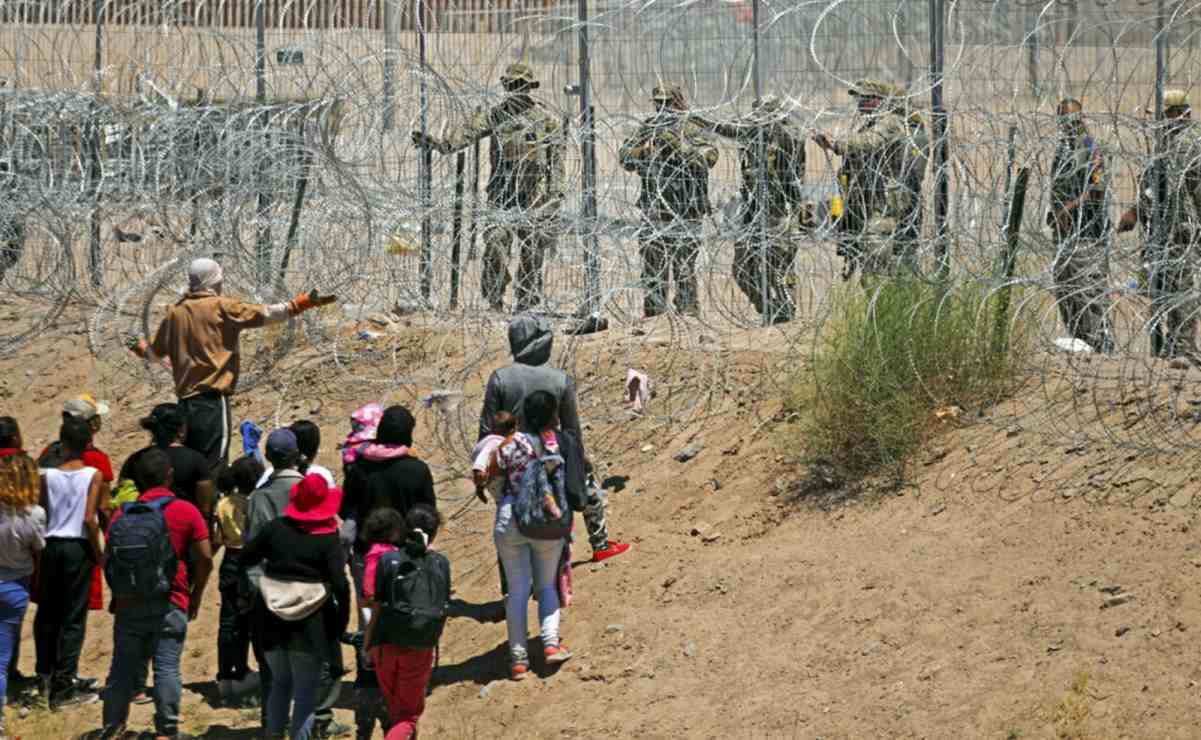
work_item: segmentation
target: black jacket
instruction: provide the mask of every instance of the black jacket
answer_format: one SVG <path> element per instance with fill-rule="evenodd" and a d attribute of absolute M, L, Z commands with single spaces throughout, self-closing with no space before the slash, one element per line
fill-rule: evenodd
<path fill-rule="evenodd" d="M 346 476 L 341 514 L 342 518 L 355 520 L 361 533 L 367 516 L 377 508 L 392 507 L 405 517 L 415 504 L 422 503 L 437 507 L 432 475 L 427 464 L 413 456 L 387 460 L 371 460 L 360 456 L 355 462 L 346 467 Z M 355 549 L 365 550 L 361 537 Z"/>

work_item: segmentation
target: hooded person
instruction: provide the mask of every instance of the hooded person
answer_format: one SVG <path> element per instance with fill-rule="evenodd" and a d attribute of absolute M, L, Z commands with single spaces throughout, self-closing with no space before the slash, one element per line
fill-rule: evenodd
<path fill-rule="evenodd" d="M 587 459 L 580 421 L 574 380 L 563 370 L 549 365 L 553 347 L 553 328 L 547 318 L 524 314 L 516 317 L 509 323 L 508 336 L 513 362 L 492 372 L 487 383 L 479 421 L 479 441 L 492 433 L 496 414 L 503 411 L 518 417 L 518 428 L 524 430 L 527 426 L 523 414 L 525 398 L 537 391 L 545 391 L 555 397 L 558 403 L 559 427 L 577 443 L 582 457 Z M 626 551 L 631 545 L 609 540 L 605 516 L 605 500 L 595 485 L 589 485 L 586 492 L 587 498 L 582 508 L 593 553 L 593 561 L 598 562 Z M 590 463 L 585 462 L 585 467 L 590 469 Z"/>
<path fill-rule="evenodd" d="M 235 392 L 240 372 L 239 338 L 242 331 L 282 322 L 306 311 L 336 302 L 336 296 L 321 295 L 316 290 L 299 293 L 292 301 L 268 305 L 247 303 L 235 298 L 222 295 L 224 277 L 221 265 L 210 258 L 192 260 L 188 269 L 188 291 L 168 311 L 151 342 L 140 336 L 131 340 L 130 349 L 139 357 L 168 364 L 173 374 L 176 395 L 187 422 L 187 446 L 203 454 L 215 471 L 227 462 L 231 428 L 229 397 Z"/>

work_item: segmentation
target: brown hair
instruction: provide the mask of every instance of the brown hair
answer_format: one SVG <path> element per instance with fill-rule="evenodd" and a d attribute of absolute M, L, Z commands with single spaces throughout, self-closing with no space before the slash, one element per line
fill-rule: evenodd
<path fill-rule="evenodd" d="M 0 458 L 0 505 L 15 508 L 24 508 L 37 504 L 40 498 L 40 478 L 37 465 L 25 452 Z"/>
<path fill-rule="evenodd" d="M 518 420 L 516 416 L 506 411 L 499 411 L 493 416 L 492 433 L 506 437 L 514 433 L 517 429 Z"/>

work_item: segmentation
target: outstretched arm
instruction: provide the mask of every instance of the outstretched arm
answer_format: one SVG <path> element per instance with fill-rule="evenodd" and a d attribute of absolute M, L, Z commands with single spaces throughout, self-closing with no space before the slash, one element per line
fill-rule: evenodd
<path fill-rule="evenodd" d="M 636 171 L 652 154 L 654 149 L 653 142 L 653 131 L 650 127 L 643 125 L 634 134 L 626 139 L 619 149 L 619 160 L 626 171 Z"/>

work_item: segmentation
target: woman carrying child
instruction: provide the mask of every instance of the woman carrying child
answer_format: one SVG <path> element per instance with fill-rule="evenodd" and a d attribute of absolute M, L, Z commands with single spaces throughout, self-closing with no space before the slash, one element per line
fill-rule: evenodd
<path fill-rule="evenodd" d="M 544 391 L 536 391 L 525 398 L 523 411 L 527 428 L 507 438 L 496 447 L 490 472 L 503 474 L 507 481 L 497 511 L 493 535 L 509 588 L 506 600 L 506 616 L 510 654 L 511 677 L 515 680 L 523 680 L 530 669 L 527 632 L 527 608 L 531 587 L 537 600 L 541 638 L 545 662 L 551 665 L 565 662 L 572 656 L 560 638 L 560 603 L 556 578 L 566 539 L 539 539 L 526 536 L 520 531 L 514 511 L 515 496 L 527 467 L 536 459 L 559 453 L 556 434 L 558 405 L 555 396 Z M 549 496 L 545 502 L 549 515 L 558 519 L 560 506 Z"/>

